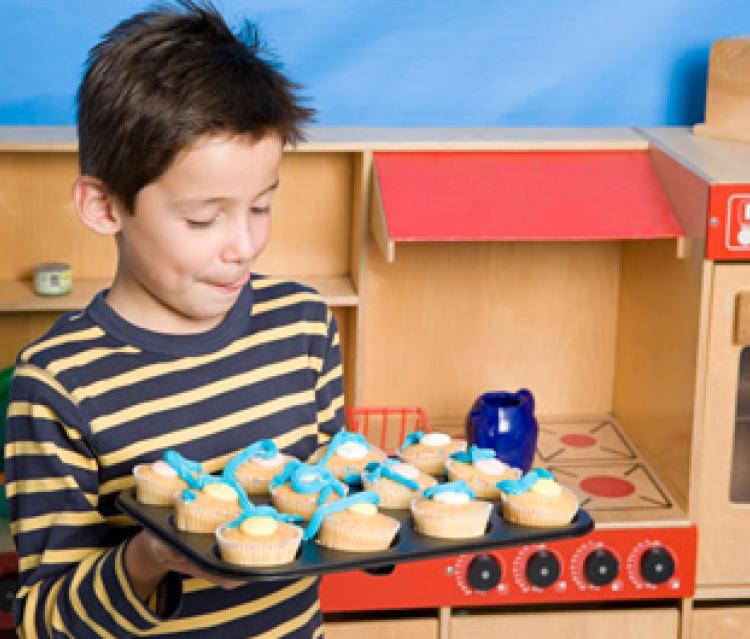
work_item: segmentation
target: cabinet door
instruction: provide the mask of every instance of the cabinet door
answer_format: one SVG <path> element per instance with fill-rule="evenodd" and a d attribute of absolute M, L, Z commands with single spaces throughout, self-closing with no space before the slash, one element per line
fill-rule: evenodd
<path fill-rule="evenodd" d="M 691 639 L 745 639 L 750 638 L 750 606 L 727 606 L 725 607 L 695 608 L 692 613 Z"/>
<path fill-rule="evenodd" d="M 697 470 L 693 477 L 693 495 L 696 507 L 693 513 L 699 525 L 697 585 L 750 585 L 750 556 L 746 548 L 750 532 L 750 406 L 750 346 L 739 343 L 745 340 L 750 316 L 743 308 L 750 292 L 750 266 L 738 264 L 715 265 L 707 326 L 708 332 L 706 359 L 704 404 L 701 423 L 694 446 L 694 458 Z"/>
<path fill-rule="evenodd" d="M 438 619 L 399 619 L 399 620 L 383 618 L 383 619 L 363 621 L 329 622 L 324 623 L 324 636 L 328 639 L 362 639 L 368 637 L 376 637 L 380 639 L 438 639 Z"/>
<path fill-rule="evenodd" d="M 464 616 L 454 616 L 451 621 L 450 639 L 471 639 L 497 637 L 512 637 L 516 639 L 597 639 L 641 639 L 647 637 L 663 639 L 677 639 L 679 628 L 679 612 L 675 609 L 628 609 L 611 610 L 582 610 L 554 612 L 531 612 L 500 614 L 471 614 Z"/>

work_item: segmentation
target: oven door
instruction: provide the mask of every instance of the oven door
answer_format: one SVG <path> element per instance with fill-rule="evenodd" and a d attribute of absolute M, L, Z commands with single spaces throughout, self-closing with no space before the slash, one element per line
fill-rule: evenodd
<path fill-rule="evenodd" d="M 699 529 L 697 586 L 750 588 L 750 553 L 746 547 L 750 538 L 750 264 L 746 263 L 714 264 L 707 320 L 708 329 L 705 356 L 704 410 L 697 406 L 697 415 L 704 415 L 694 443 L 695 481 L 692 493 L 696 509 L 694 513 Z"/>

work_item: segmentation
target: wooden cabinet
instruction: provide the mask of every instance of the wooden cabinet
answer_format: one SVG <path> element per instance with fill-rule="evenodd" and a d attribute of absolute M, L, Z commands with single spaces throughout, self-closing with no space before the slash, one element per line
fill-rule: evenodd
<path fill-rule="evenodd" d="M 690 639 L 745 639 L 750 638 L 750 605 L 723 605 L 693 608 Z"/>
<path fill-rule="evenodd" d="M 327 639 L 362 639 L 366 637 L 376 637 L 380 639 L 438 639 L 438 620 L 430 618 L 390 619 L 385 618 L 376 620 L 362 621 L 340 621 L 324 623 L 324 634 Z"/>
<path fill-rule="evenodd" d="M 624 609 L 517 612 L 502 614 L 470 614 L 452 617 L 449 638 L 454 639 L 479 639 L 495 637 L 512 637 L 516 639 L 573 639 L 641 639 L 647 637 L 663 639 L 677 639 L 679 630 L 679 612 L 675 609 L 653 609 L 625 608 Z"/>

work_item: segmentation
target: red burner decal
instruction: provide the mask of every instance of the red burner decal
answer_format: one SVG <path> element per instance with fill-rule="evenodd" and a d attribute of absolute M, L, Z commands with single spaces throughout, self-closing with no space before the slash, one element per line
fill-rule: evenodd
<path fill-rule="evenodd" d="M 621 498 L 626 497 L 635 492 L 635 486 L 629 481 L 621 478 L 603 475 L 588 477 L 580 481 L 579 485 L 581 489 L 592 495 L 597 497 L 614 498 Z"/>
<path fill-rule="evenodd" d="M 577 448 L 585 448 L 593 446 L 598 442 L 595 437 L 585 434 L 565 434 L 560 437 L 560 440 L 564 445 Z"/>

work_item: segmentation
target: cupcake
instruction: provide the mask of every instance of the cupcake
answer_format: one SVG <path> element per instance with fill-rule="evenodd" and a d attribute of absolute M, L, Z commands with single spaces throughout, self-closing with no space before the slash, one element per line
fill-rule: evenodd
<path fill-rule="evenodd" d="M 381 463 L 374 462 L 368 465 L 362 475 L 363 483 L 365 490 L 377 493 L 380 498 L 380 507 L 394 509 L 408 509 L 411 501 L 421 490 L 435 485 L 437 481 L 431 476 L 421 472 L 414 466 L 391 458 Z"/>
<path fill-rule="evenodd" d="M 457 440 L 444 433 L 425 433 L 420 430 L 412 433 L 407 436 L 398 453 L 399 457 L 405 462 L 414 465 L 421 471 L 434 476 L 443 476 L 445 472 L 445 463 L 451 453 L 466 450 L 466 442 L 462 440 Z"/>
<path fill-rule="evenodd" d="M 497 483 L 501 492 L 503 517 L 509 522 L 529 526 L 563 526 L 570 523 L 578 510 L 579 503 L 577 497 L 573 491 L 555 481 L 551 472 L 537 467 L 518 480 L 505 480 Z"/>
<path fill-rule="evenodd" d="M 423 490 L 421 496 L 412 500 L 411 507 L 415 530 L 424 535 L 441 538 L 458 539 L 480 537 L 486 533 L 492 506 L 489 502 L 475 500 L 473 492 L 463 480 L 439 485 Z"/>
<path fill-rule="evenodd" d="M 237 481 L 248 494 L 268 494 L 271 479 L 281 472 L 287 462 L 293 460 L 290 456 L 280 453 L 272 440 L 264 439 L 249 446 L 228 461 L 222 474 L 225 479 Z"/>
<path fill-rule="evenodd" d="M 272 479 L 269 488 L 273 505 L 281 512 L 298 516 L 305 520 L 309 520 L 319 506 L 347 495 L 347 488 L 326 468 L 303 463 L 297 460 L 292 460 L 286 464 L 283 471 Z"/>
<path fill-rule="evenodd" d="M 304 530 L 293 523 L 298 518 L 288 515 L 281 514 L 269 506 L 253 507 L 231 522 L 218 527 L 215 532 L 220 555 L 224 561 L 234 564 L 253 567 L 258 566 L 274 566 L 289 563 L 296 558 Z"/>
<path fill-rule="evenodd" d="M 386 460 L 386 455 L 383 451 L 369 443 L 361 434 L 341 430 L 329 441 L 327 445 L 319 449 L 308 459 L 308 463 L 326 467 L 338 478 L 348 483 L 358 483 L 360 474 L 367 464 Z"/>
<path fill-rule="evenodd" d="M 515 480 L 520 478 L 523 472 L 519 469 L 512 467 L 496 458 L 495 453 L 492 449 L 482 448 L 472 445 L 468 451 L 460 451 L 451 454 L 445 465 L 449 482 L 463 480 L 474 491 L 476 498 L 493 499 L 499 499 L 501 495 L 497 483 L 502 480 Z"/>
<path fill-rule="evenodd" d="M 197 480 L 194 485 L 178 493 L 175 499 L 175 525 L 180 530 L 197 533 L 214 533 L 216 528 L 237 518 L 245 507 L 249 505 L 249 501 L 240 487 L 217 477 L 202 474 Z"/>
<path fill-rule="evenodd" d="M 188 480 L 199 475 L 202 471 L 201 464 L 186 459 L 175 451 L 171 450 L 165 452 L 162 460 L 158 460 L 149 464 L 138 464 L 132 470 L 135 480 L 137 502 L 148 505 L 169 506 L 174 505 L 174 495 L 179 491 L 188 487 Z"/>
<path fill-rule="evenodd" d="M 304 539 L 312 539 L 318 533 L 318 543 L 332 549 L 353 552 L 368 552 L 381 551 L 390 547 L 401 524 L 394 518 L 378 512 L 377 505 L 379 501 L 378 494 L 371 492 L 361 492 L 322 506 L 317 510 L 305 530 Z"/>

